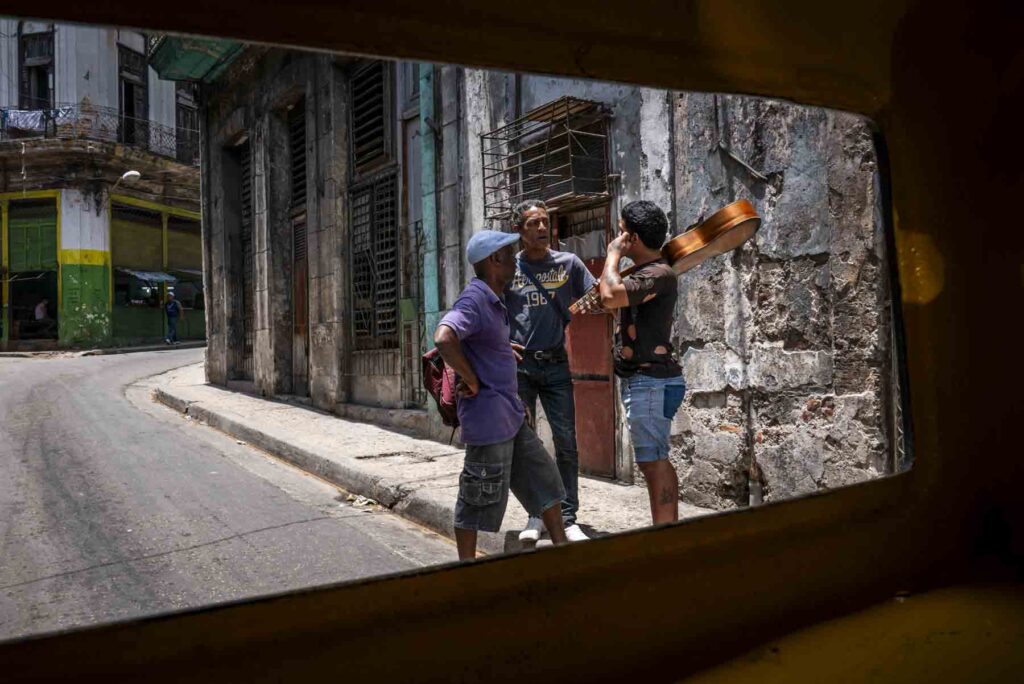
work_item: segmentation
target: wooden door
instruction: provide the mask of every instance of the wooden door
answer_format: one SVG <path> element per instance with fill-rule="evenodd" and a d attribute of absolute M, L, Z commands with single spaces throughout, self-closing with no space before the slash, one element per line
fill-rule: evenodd
<path fill-rule="evenodd" d="M 308 361 L 309 351 L 308 320 L 308 271 L 306 218 L 304 214 L 292 219 L 293 245 L 293 289 L 292 293 L 293 313 L 293 393 L 299 396 L 309 396 L 309 380 Z"/>
<path fill-rule="evenodd" d="M 253 211 L 251 149 L 249 142 L 245 142 L 238 148 L 240 177 L 241 219 L 240 223 L 241 281 L 239 289 L 241 297 L 242 346 L 238 349 L 239 357 L 236 365 L 240 379 L 252 381 L 255 376 L 254 370 L 255 320 L 255 257 L 253 237 Z"/>
<path fill-rule="evenodd" d="M 615 438 L 615 413 L 614 388 L 611 349 L 612 331 L 611 317 L 605 314 L 575 315 L 566 332 L 566 342 L 574 384 L 577 443 L 581 473 L 611 478 L 616 477 Z M 594 276 L 599 276 L 604 262 L 598 258 L 584 262 Z"/>

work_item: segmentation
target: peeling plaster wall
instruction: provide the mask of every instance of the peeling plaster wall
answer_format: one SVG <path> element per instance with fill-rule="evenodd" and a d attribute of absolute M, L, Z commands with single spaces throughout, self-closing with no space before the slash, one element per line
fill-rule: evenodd
<path fill-rule="evenodd" d="M 17 40 L 10 37 L 17 35 L 18 21 L 11 19 L 0 19 L 0 34 L 8 37 L 0 37 L 0 107 L 16 107 L 18 103 L 18 63 Z"/>
<path fill-rule="evenodd" d="M 236 372 L 234 356 L 242 335 L 241 318 L 236 309 L 241 279 L 240 240 L 236 234 L 240 208 L 227 194 L 234 185 L 232 164 L 225 152 L 247 134 L 253 156 L 255 311 L 254 382 L 257 390 L 268 396 L 288 394 L 299 389 L 293 382 L 295 363 L 302 363 L 293 334 L 291 186 L 291 165 L 287 123 L 288 107 L 303 99 L 306 113 L 306 212 L 308 271 L 308 390 L 312 404 L 331 412 L 341 403 L 368 398 L 353 383 L 350 337 L 348 263 L 349 219 L 348 78 L 333 56 L 250 49 L 211 90 L 204 115 L 208 124 L 204 134 L 204 183 L 208 183 L 204 209 L 210 227 L 204 230 L 211 294 L 208 304 L 208 334 L 207 373 L 212 383 L 225 384 Z M 380 392 L 379 378 L 369 378 L 367 392 Z"/>
<path fill-rule="evenodd" d="M 118 89 L 119 85 L 118 70 L 117 30 L 86 26 L 78 27 L 59 25 L 57 29 L 59 43 L 57 49 L 67 45 L 67 53 L 74 56 L 66 61 L 58 55 L 57 72 L 57 82 L 64 85 L 64 89 L 58 88 L 57 97 L 59 102 L 73 103 L 77 104 L 87 102 L 97 106 L 110 108 L 116 111 L 120 106 Z"/>
<path fill-rule="evenodd" d="M 206 158 L 211 159 L 209 193 L 204 199 L 204 213 L 212 224 L 225 224 L 204 232 L 204 241 L 210 240 L 210 262 L 215 273 L 223 273 L 224 283 L 208 301 L 208 319 L 220 318 L 224 325 L 208 326 L 208 357 L 215 353 L 220 357 L 208 362 L 209 377 L 225 382 L 238 372 L 233 357 L 241 340 L 241 317 L 235 306 L 240 300 L 240 240 L 237 235 L 236 200 L 226 196 L 233 184 L 225 182 L 225 174 L 231 172 L 223 151 L 237 144 L 242 136 L 248 136 L 252 157 L 253 241 L 254 258 L 254 381 L 256 390 L 267 397 L 292 392 L 293 345 L 292 282 L 292 229 L 288 214 L 290 198 L 289 154 L 286 109 L 307 93 L 316 60 L 313 56 L 292 57 L 284 51 L 254 51 L 234 64 L 215 90 L 210 90 L 206 119 Z M 307 187 L 317 187 L 318 177 L 311 177 Z"/>
<path fill-rule="evenodd" d="M 876 162 L 869 125 L 855 116 L 761 99 L 681 93 L 675 97 L 677 230 L 737 198 L 750 198 L 765 221 L 754 242 L 727 257 L 714 259 L 679 278 L 680 299 L 674 337 L 683 359 L 688 396 L 674 423 L 672 460 L 679 469 L 682 499 L 697 505 L 726 508 L 748 504 L 750 475 L 763 482 L 764 500 L 771 501 L 862 481 L 887 473 L 889 447 L 886 416 L 889 387 L 888 291 L 876 186 Z M 719 139 L 768 180 L 760 180 L 716 148 Z"/>
<path fill-rule="evenodd" d="M 61 235 L 61 308 L 60 333 L 62 345 L 101 344 L 109 340 L 112 333 L 109 305 L 110 301 L 109 287 L 110 281 L 109 215 L 106 194 L 97 191 L 85 192 L 75 189 L 63 189 L 60 197 Z"/>

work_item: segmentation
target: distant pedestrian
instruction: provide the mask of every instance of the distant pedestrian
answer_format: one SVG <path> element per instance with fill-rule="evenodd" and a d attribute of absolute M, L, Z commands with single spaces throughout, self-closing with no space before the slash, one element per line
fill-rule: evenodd
<path fill-rule="evenodd" d="M 435 343 L 444 360 L 459 377 L 458 415 L 466 450 L 455 510 L 455 535 L 460 559 L 475 558 L 478 531 L 499 532 L 510 489 L 530 515 L 542 518 L 555 545 L 566 542 L 559 505 L 565 495 L 557 467 L 526 420 L 524 406 L 518 395 L 516 358 L 510 343 L 509 316 L 502 298 L 516 271 L 514 246 L 519 235 L 486 230 L 474 234 L 467 245 L 467 256 L 477 276 L 466 286 L 435 332 Z"/>
<path fill-rule="evenodd" d="M 669 442 L 672 420 L 682 403 L 685 391 L 680 365 L 674 355 L 671 339 L 677 296 L 677 280 L 675 272 L 662 256 L 660 251 L 668 232 L 667 216 L 657 205 L 647 200 L 627 203 L 621 210 L 620 233 L 608 246 L 605 266 L 600 282 L 601 303 L 605 309 L 619 309 L 619 319 L 615 334 L 614 369 L 620 380 L 621 393 L 636 461 L 646 480 L 653 522 L 657 524 L 678 520 L 678 476 L 669 458 Z M 621 257 L 629 257 L 637 268 L 623 280 L 619 272 Z"/>
<path fill-rule="evenodd" d="M 37 327 L 38 333 L 44 335 L 52 335 L 56 332 L 57 322 L 49 316 L 49 299 L 44 297 L 37 304 L 34 309 L 34 316 Z"/>
<path fill-rule="evenodd" d="M 523 249 L 517 256 L 516 274 L 507 291 L 506 300 L 510 315 L 512 341 L 522 357 L 518 371 L 518 392 L 531 415 L 535 415 L 538 396 L 552 433 L 556 463 L 567 495 L 561 505 L 562 518 L 567 537 L 570 541 L 582 541 L 588 538 L 577 523 L 579 462 L 577 449 L 575 403 L 571 373 L 565 343 L 565 329 L 570 320 L 569 306 L 587 292 L 597 281 L 578 257 L 570 252 L 557 251 L 551 248 L 551 228 L 547 206 L 539 198 L 521 202 L 512 211 L 512 227 L 519 235 Z M 543 527 L 540 518 L 531 517 L 519 538 L 524 541 L 538 541 Z"/>
<path fill-rule="evenodd" d="M 174 294 L 169 292 L 167 295 L 165 306 L 165 312 L 167 320 L 167 335 L 165 339 L 165 344 L 178 344 L 177 329 L 179 318 L 183 318 L 183 308 L 180 302 L 176 300 Z"/>

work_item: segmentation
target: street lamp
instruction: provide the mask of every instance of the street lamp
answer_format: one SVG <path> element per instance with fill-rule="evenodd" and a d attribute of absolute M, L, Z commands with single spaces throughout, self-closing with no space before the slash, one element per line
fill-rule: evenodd
<path fill-rule="evenodd" d="M 133 183 L 137 181 L 141 178 L 141 173 L 135 170 L 129 170 L 124 173 L 115 183 L 111 191 L 115 190 L 122 181 L 129 183 Z"/>

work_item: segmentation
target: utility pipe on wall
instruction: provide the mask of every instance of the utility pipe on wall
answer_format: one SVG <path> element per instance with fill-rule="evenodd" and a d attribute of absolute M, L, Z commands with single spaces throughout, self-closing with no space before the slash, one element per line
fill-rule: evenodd
<path fill-rule="evenodd" d="M 426 328 L 424 337 L 429 347 L 439 319 L 438 244 L 437 224 L 436 141 L 434 71 L 434 65 L 423 63 L 419 64 L 420 91 L 419 105 L 420 113 L 422 213 L 423 247 L 422 282 L 424 302 L 424 324 Z"/>

